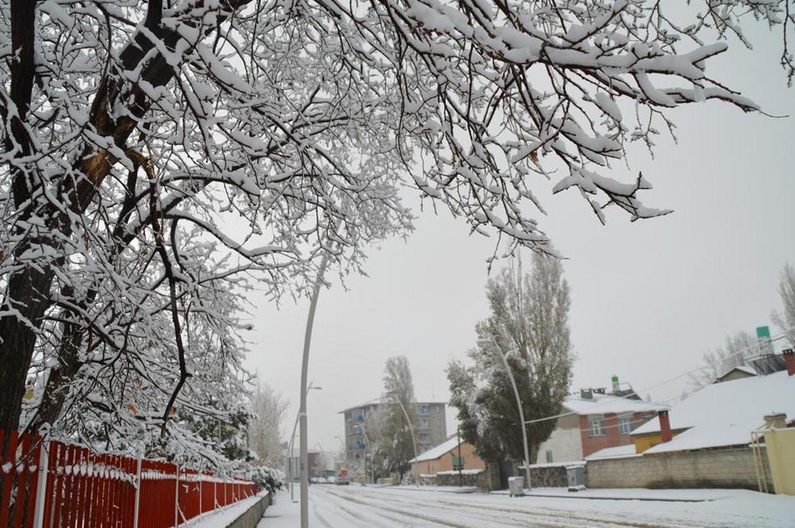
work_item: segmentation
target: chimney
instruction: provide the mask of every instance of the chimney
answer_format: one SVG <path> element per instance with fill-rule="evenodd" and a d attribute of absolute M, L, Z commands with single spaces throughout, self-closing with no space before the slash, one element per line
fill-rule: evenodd
<path fill-rule="evenodd" d="M 618 394 L 620 390 L 619 385 L 619 378 L 617 375 L 613 375 L 612 378 L 612 389 L 614 394 Z"/>
<path fill-rule="evenodd" d="M 787 372 L 789 376 L 795 375 L 795 351 L 791 348 L 783 351 L 783 355 L 785 360 Z"/>
<path fill-rule="evenodd" d="M 667 410 L 663 411 L 659 411 L 658 416 L 660 424 L 661 438 L 663 443 L 669 442 L 672 438 L 672 434 L 670 424 L 669 415 Z"/>
<path fill-rule="evenodd" d="M 765 423 L 768 428 L 779 428 L 781 429 L 786 428 L 786 413 L 777 413 L 775 414 L 764 415 L 764 419 Z"/>
<path fill-rule="evenodd" d="M 590 389 L 581 389 L 581 398 L 584 399 L 593 399 L 593 391 Z"/>

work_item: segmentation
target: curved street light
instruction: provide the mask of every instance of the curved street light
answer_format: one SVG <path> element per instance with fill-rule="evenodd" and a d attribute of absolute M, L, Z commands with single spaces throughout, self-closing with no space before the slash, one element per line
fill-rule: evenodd
<path fill-rule="evenodd" d="M 292 462 L 293 458 L 294 441 L 297 428 L 299 424 L 299 420 L 301 416 L 300 410 L 294 423 L 294 427 L 292 431 L 288 448 L 287 465 L 288 470 L 287 472 L 290 483 L 291 501 L 294 501 L 294 483 L 293 464 Z M 322 387 L 313 385 L 311 381 L 308 387 L 307 386 L 306 393 L 310 390 L 322 390 Z"/>
<path fill-rule="evenodd" d="M 312 294 L 306 325 L 302 360 L 301 383 L 301 396 L 299 416 L 300 426 L 300 454 L 301 458 L 300 473 L 300 512 L 301 528 L 308 528 L 308 441 L 307 437 L 308 429 L 306 410 L 307 382 L 309 353 L 316 307 L 328 260 L 328 253 L 324 252 L 319 267 Z"/>
<path fill-rule="evenodd" d="M 480 344 L 490 344 L 494 346 L 507 372 L 513 389 L 520 417 L 520 422 L 522 430 L 522 434 L 524 455 L 524 462 L 526 485 L 527 489 L 531 489 L 529 461 L 529 453 L 525 419 L 519 394 L 515 380 L 504 353 L 502 349 L 492 335 L 489 335 L 487 339 L 478 340 Z"/>
<path fill-rule="evenodd" d="M 412 440 L 414 452 L 414 459 L 416 460 L 418 457 L 417 444 L 412 422 L 405 408 L 398 395 L 394 393 L 388 393 L 388 395 L 394 396 L 402 411 L 407 421 Z M 414 476 L 416 484 L 419 488 L 419 475 L 414 475 L 414 471 L 412 471 L 412 475 Z"/>

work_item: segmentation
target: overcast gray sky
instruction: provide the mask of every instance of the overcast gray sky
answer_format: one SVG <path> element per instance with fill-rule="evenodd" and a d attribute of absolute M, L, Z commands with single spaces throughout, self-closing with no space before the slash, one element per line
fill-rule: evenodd
<path fill-rule="evenodd" d="M 619 163 L 610 175 L 627 180 L 640 169 L 656 188 L 644 195 L 646 206 L 675 209 L 673 215 L 634 223 L 616 209 L 608 212 L 608 225 L 602 226 L 576 191 L 550 196 L 550 184 L 539 182 L 538 191 L 549 214 L 537 218 L 567 260 L 563 266 L 572 291 L 570 322 L 575 355 L 572 388 L 608 386 L 614 373 L 641 393 L 661 402 L 679 395 L 688 383 L 684 378 L 653 388 L 700 365 L 702 353 L 722 343 L 728 334 L 768 324 L 776 335 L 769 313 L 780 306 L 777 290 L 780 270 L 786 261 L 795 263 L 795 175 L 792 152 L 795 148 L 795 117 L 776 119 L 709 102 L 672 112 L 678 128 L 679 145 L 666 136 L 660 137 L 654 160 L 642 149 L 632 150 L 628 167 Z M 417 211 L 416 233 L 407 241 L 391 240 L 371 250 L 366 277 L 350 278 L 345 292 L 338 280 L 320 293 L 310 359 L 309 379 L 324 389 L 309 393 L 309 445 L 338 450 L 343 430 L 342 409 L 379 397 L 384 363 L 389 356 L 404 355 L 409 359 L 418 399 L 448 400 L 445 366 L 452 358 L 462 358 L 475 343 L 474 324 L 488 315 L 484 287 L 488 277 L 486 259 L 493 253 L 493 240 L 469 233 L 465 223 L 443 212 L 438 216 Z M 298 408 L 301 356 L 308 303 L 288 301 L 278 310 L 263 299 L 252 298 L 256 307 L 248 366 L 292 403 L 284 425 L 288 435 Z M 795 91 L 787 88 L 775 51 L 745 52 L 735 42 L 730 53 L 707 71 L 739 88 L 771 114 L 795 116 Z"/>

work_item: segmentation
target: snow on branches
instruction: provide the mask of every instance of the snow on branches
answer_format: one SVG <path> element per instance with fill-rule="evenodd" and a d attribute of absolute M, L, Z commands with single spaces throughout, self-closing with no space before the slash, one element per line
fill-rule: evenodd
<path fill-rule="evenodd" d="M 508 253 L 518 245 L 552 252 L 533 215 L 544 212 L 535 190 L 555 174 L 554 192 L 577 187 L 603 222 L 603 208 L 611 203 L 638 219 L 666 212 L 645 206 L 636 195 L 652 186 L 640 176 L 633 184 L 615 180 L 609 163 L 622 159 L 627 141 L 652 143 L 651 136 L 668 125 L 668 109 L 714 98 L 749 112 L 758 106 L 707 74 L 709 60 L 728 49 L 718 37 L 740 33 L 744 11 L 783 28 L 783 65 L 793 71 L 787 41 L 793 26 L 788 1 L 717 0 L 687 25 L 678 26 L 657 1 L 384 0 L 351 3 L 332 0 L 147 0 L 95 0 L 91 2 L 4 0 L 0 2 L 0 52 L 11 68 L 0 70 L 0 108 L 4 146 L 0 168 L 0 402 L 0 429 L 19 427 L 27 376 L 36 376 L 37 396 L 25 403 L 24 425 L 34 429 L 57 424 L 67 434 L 82 428 L 127 434 L 136 422 L 168 432 L 182 408 L 214 414 L 209 398 L 242 377 L 238 294 L 253 281 L 274 298 L 311 286 L 316 255 L 330 252 L 342 272 L 360 270 L 368 244 L 412 230 L 412 216 L 398 195 L 405 184 L 463 217 L 475 231 L 495 234 Z M 621 111 L 627 103 L 638 108 L 634 122 Z"/>

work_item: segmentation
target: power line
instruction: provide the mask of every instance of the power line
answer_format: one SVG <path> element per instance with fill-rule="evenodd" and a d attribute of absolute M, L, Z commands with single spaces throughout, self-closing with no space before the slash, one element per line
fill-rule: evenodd
<path fill-rule="evenodd" d="M 625 399 L 632 399 L 633 394 L 636 395 L 640 392 L 646 392 L 662 386 L 694 373 L 703 370 L 708 367 L 697 367 L 661 382 L 645 388 L 640 389 L 636 391 L 633 389 L 632 393 L 622 396 L 612 396 Z M 576 412 L 568 412 L 555 415 L 525 421 L 524 424 L 529 425 L 529 424 L 538 423 L 577 414 Z M 794 331 L 795 327 L 787 328 L 781 333 L 769 339 L 771 343 L 788 338 L 788 333 Z M 726 357 L 733 357 L 739 355 L 745 356 L 746 353 L 756 348 L 756 345 L 750 345 Z M 609 400 L 599 403 L 595 403 L 592 408 L 611 403 Z"/>

